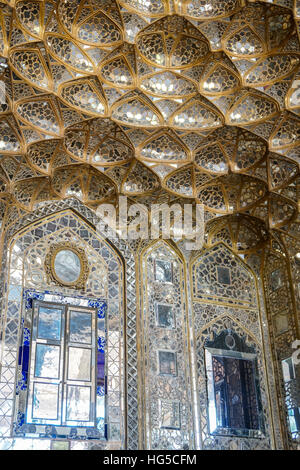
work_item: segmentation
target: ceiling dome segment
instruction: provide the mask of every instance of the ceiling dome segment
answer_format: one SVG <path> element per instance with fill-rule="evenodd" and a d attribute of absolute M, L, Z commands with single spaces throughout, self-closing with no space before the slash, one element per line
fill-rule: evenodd
<path fill-rule="evenodd" d="M 153 23 L 138 34 L 136 40 L 136 44 L 139 52 L 145 61 L 151 63 L 152 65 L 164 68 L 179 68 L 190 67 L 203 61 L 209 53 L 209 47 L 207 39 L 201 34 L 199 30 L 184 18 L 177 16 L 169 16 Z"/>
<path fill-rule="evenodd" d="M 264 4 L 249 4 L 234 15 L 228 29 L 224 32 L 222 40 L 222 45 L 225 52 L 231 56 L 247 59 L 259 57 L 259 56 L 283 47 L 285 45 L 294 29 L 294 24 L 292 14 L 290 10 L 272 5 Z"/>
<path fill-rule="evenodd" d="M 16 17 L 18 21 L 24 29 L 29 35 L 33 36 L 38 39 L 42 39 L 44 32 L 45 28 L 45 24 L 49 18 L 56 5 L 56 1 L 47 1 L 47 6 L 44 1 L 38 0 L 22 0 L 15 2 L 15 7 Z"/>
<path fill-rule="evenodd" d="M 121 124 L 129 126 L 144 127 L 149 127 L 153 128 L 164 124 L 161 114 L 147 96 L 146 96 L 141 93 L 132 93 L 130 92 L 125 95 L 112 106 L 112 118 Z"/>
<path fill-rule="evenodd" d="M 164 0 L 120 0 L 120 4 L 125 6 L 129 11 L 137 12 L 142 15 L 153 18 L 162 16 L 168 14 L 169 8 L 168 1 Z"/>
<path fill-rule="evenodd" d="M 72 36 L 76 40 L 84 44 L 95 46 L 116 46 L 122 42 L 121 18 L 118 7 L 115 1 L 101 1 L 89 0 L 82 2 L 79 0 L 60 0 L 58 7 L 58 16 L 62 25 L 66 32 Z"/>
<path fill-rule="evenodd" d="M 266 196 L 267 192 L 267 186 L 263 181 L 243 175 L 232 174 L 230 175 L 222 176 L 201 188 L 200 189 L 197 195 L 197 199 L 210 211 L 223 214 L 233 213 L 249 209 Z"/>
<path fill-rule="evenodd" d="M 264 245 L 268 238 L 266 226 L 261 220 L 253 217 L 238 214 L 220 217 L 213 219 L 207 223 L 206 232 L 207 230 L 207 242 L 208 246 L 212 246 L 215 244 L 222 242 L 226 244 L 235 251 L 239 253 L 250 253 Z"/>
<path fill-rule="evenodd" d="M 116 195 L 116 190 L 115 185 L 110 178 L 87 165 L 71 165 L 73 166 L 58 169 L 54 171 L 51 183 L 54 191 L 62 198 L 71 197 L 75 197 L 88 205 L 97 206 L 102 202 L 109 200 Z"/>
<path fill-rule="evenodd" d="M 144 142 L 142 146 L 137 149 L 138 156 L 143 160 L 158 162 L 167 162 L 171 163 L 178 162 L 185 162 L 190 158 L 188 149 L 184 145 L 179 139 L 176 135 L 170 132 L 161 131 L 153 136 L 149 139 Z"/>
<path fill-rule="evenodd" d="M 252 167 L 266 157 L 267 151 L 267 144 L 264 140 L 249 132 L 235 127 L 223 127 L 213 132 L 194 152 L 195 158 L 195 164 L 200 168 L 216 174 L 225 173 L 230 168 L 232 172 L 241 172 Z"/>
<path fill-rule="evenodd" d="M 78 123 L 66 129 L 64 139 L 64 144 L 65 148 L 72 158 L 84 162 L 89 163 L 94 166 L 99 168 L 104 166 L 119 165 L 131 160 L 134 156 L 132 145 L 127 137 L 120 127 L 108 119 L 94 119 L 92 120 Z"/>
<path fill-rule="evenodd" d="M 198 130 L 198 131 L 210 129 L 214 129 L 218 127 L 221 127 L 224 121 L 223 116 L 217 111 L 215 107 L 200 97 L 198 98 L 194 98 L 186 103 L 177 111 L 171 116 L 170 121 L 170 125 L 175 128 L 187 130 Z"/>
<path fill-rule="evenodd" d="M 181 10 L 184 15 L 189 18 L 199 20 L 204 20 L 220 18 L 226 17 L 231 15 L 237 11 L 240 7 L 240 0 L 184 0 L 182 3 Z"/>

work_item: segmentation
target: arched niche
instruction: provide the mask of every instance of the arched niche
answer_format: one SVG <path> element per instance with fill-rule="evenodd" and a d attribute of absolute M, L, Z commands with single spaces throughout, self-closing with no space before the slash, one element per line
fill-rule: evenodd
<path fill-rule="evenodd" d="M 257 279 L 253 271 L 236 255 L 224 244 L 220 243 L 194 256 L 190 264 L 191 293 L 193 314 L 192 327 L 194 338 L 194 350 L 196 365 L 196 373 L 197 388 L 195 406 L 198 410 L 201 422 L 201 448 L 206 449 L 256 449 L 270 448 L 274 445 L 273 428 L 274 424 L 270 414 L 270 401 L 269 378 L 265 363 L 270 350 L 266 351 L 267 345 L 264 339 L 264 332 L 257 285 Z M 261 399 L 261 414 L 263 418 L 263 427 L 257 432 L 250 433 L 246 436 L 241 436 L 239 432 L 226 431 L 222 436 L 212 433 L 209 421 L 209 387 L 206 359 L 206 345 L 225 332 L 238 338 L 251 348 L 257 362 L 258 380 Z M 244 350 L 236 351 L 243 354 Z"/>
<path fill-rule="evenodd" d="M 141 304 L 141 309 L 139 335 L 139 345 L 141 369 L 141 394 L 144 406 L 144 413 L 141 417 L 144 423 L 145 449 L 183 449 L 194 448 L 194 436 L 192 415 L 190 405 L 192 399 L 188 318 L 188 310 L 186 292 L 186 267 L 183 257 L 175 245 L 164 240 L 158 240 L 143 248 L 139 256 L 139 280 Z"/>
<path fill-rule="evenodd" d="M 98 337 L 98 349 L 105 351 L 105 382 L 96 389 L 102 394 L 106 391 L 105 401 L 106 413 L 103 425 L 105 429 L 101 435 L 90 432 L 85 436 L 78 434 L 78 441 L 72 432 L 72 448 L 137 448 L 138 423 L 135 415 L 137 407 L 130 404 L 136 401 L 136 348 L 132 341 L 135 336 L 135 280 L 131 280 L 126 297 L 125 288 L 125 279 L 132 267 L 131 256 L 119 240 L 112 242 L 104 239 L 95 229 L 97 219 L 92 211 L 76 200 L 72 200 L 43 206 L 19 221 L 6 235 L 2 264 L 2 289 L 3 295 L 2 312 L 3 364 L 0 381 L 1 389 L 8 401 L 9 408 L 2 420 L 2 430 L 8 446 L 20 438 L 14 433 L 20 416 L 18 414 L 20 388 L 25 387 L 18 361 L 18 350 L 24 337 L 24 323 L 30 316 L 26 316 L 26 304 L 35 299 L 65 301 L 66 297 L 74 304 L 83 306 L 87 303 L 98 308 L 97 312 L 105 323 L 103 327 L 103 338 Z M 57 244 L 71 243 L 83 251 L 88 263 L 88 275 L 85 289 L 77 289 L 58 285 L 47 278 L 44 271 L 45 258 L 52 243 Z M 56 436 L 48 427 L 40 441 L 41 448 L 50 448 L 50 439 Z M 124 322 L 127 296 L 127 316 L 131 324 Z M 126 350 L 126 343 L 130 335 L 131 341 Z M 11 427 L 14 422 L 14 430 L 11 434 Z M 0 410 L 3 418 L 5 410 Z"/>

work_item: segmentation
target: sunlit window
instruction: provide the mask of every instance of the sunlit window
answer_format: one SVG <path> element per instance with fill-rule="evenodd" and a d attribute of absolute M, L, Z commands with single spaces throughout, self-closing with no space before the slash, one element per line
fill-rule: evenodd
<path fill-rule="evenodd" d="M 20 348 L 20 355 L 19 362 L 22 368 L 22 374 L 23 382 L 17 386 L 17 395 L 20 395 L 21 390 L 26 391 L 26 406 L 24 402 L 25 393 L 19 401 L 19 419 L 15 430 L 17 435 L 31 433 L 43 435 L 50 426 L 55 437 L 60 436 L 66 437 L 75 432 L 82 436 L 97 437 L 103 437 L 103 423 L 105 416 L 104 393 L 97 393 L 105 388 L 104 361 L 104 353 L 101 349 L 101 340 L 98 336 L 99 326 L 103 329 L 104 323 L 102 319 L 98 325 L 97 309 L 65 304 L 59 304 L 34 300 L 32 311 L 32 327 L 30 332 L 24 328 L 23 343 Z"/>
<path fill-rule="evenodd" d="M 282 360 L 282 366 L 283 376 L 286 398 L 286 403 L 288 418 L 289 425 L 291 434 L 293 438 L 298 438 L 300 431 L 300 407 L 296 405 L 298 405 L 298 401 L 297 397 L 299 392 L 299 385 L 296 378 L 295 370 L 292 357 Z"/>
<path fill-rule="evenodd" d="M 262 421 L 260 413 L 260 406 L 258 380 L 256 368 L 256 355 L 252 353 L 235 350 L 236 346 L 235 336 L 232 333 L 223 335 L 225 348 L 219 350 L 220 340 L 215 348 L 210 347 L 205 350 L 206 368 L 208 392 L 208 405 L 210 434 L 227 435 L 254 436 L 254 434 L 262 430 Z"/>

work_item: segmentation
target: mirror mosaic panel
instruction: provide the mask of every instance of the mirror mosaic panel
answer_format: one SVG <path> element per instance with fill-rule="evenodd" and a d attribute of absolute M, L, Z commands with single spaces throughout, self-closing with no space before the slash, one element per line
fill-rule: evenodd
<path fill-rule="evenodd" d="M 194 298 L 194 303 L 195 321 L 199 332 L 207 329 L 207 337 L 224 328 L 230 325 L 233 331 L 238 331 L 242 336 L 247 328 L 250 333 L 248 337 L 249 345 L 255 336 L 260 342 L 261 334 L 256 321 L 257 312 L 255 307 L 245 308 L 241 308 L 237 305 L 240 300 L 229 296 L 228 301 L 233 304 L 231 309 L 224 305 L 209 303 L 201 305 L 201 301 Z M 268 448 L 272 445 L 269 439 L 270 434 L 269 429 L 268 413 L 266 411 L 266 388 L 264 379 L 262 385 L 263 411 L 266 422 L 266 438 L 262 438 L 259 443 L 256 438 L 252 438 L 251 441 L 235 439 L 231 437 L 223 437 L 219 438 L 218 443 L 209 441 L 210 437 L 206 435 L 206 425 L 204 424 L 203 441 L 205 448 L 210 448 L 213 444 L 214 448 L 219 445 L 219 448 L 243 448 L 247 449 L 254 448 Z M 153 434 L 154 438 L 152 443 L 155 443 L 155 439 L 167 446 L 173 445 L 176 446 L 176 439 L 185 439 L 185 446 L 187 441 L 183 433 L 179 430 L 161 427 L 162 422 L 160 411 L 156 414 L 154 409 L 151 419 L 154 425 Z M 11 283 L 8 288 L 9 298 L 9 302 L 7 306 L 7 317 L 8 321 L 12 326 L 18 299 L 22 291 L 19 284 L 22 276 L 18 270 L 20 270 L 19 258 L 16 255 L 13 261 L 14 270 L 12 270 Z M 154 280 L 154 294 L 149 307 L 150 314 L 154 313 L 153 320 L 157 322 L 156 313 L 156 299 L 159 299 L 159 302 L 168 304 L 174 293 L 173 289 L 169 292 L 162 287 L 160 292 L 155 292 L 159 282 Z M 20 440 L 14 440 L 7 434 L 5 440 L 5 444 L 1 439 L 1 445 L 14 447 L 17 447 L 22 440 L 22 445 L 27 448 L 35 445 L 29 437 L 25 439 L 19 438 Z M 181 426 L 185 430 L 186 420 L 185 422 L 186 410 L 184 401 L 182 405 L 180 402 Z M 72 448 L 87 448 L 88 444 L 84 442 L 78 442 L 75 437 L 71 445 Z M 50 447 L 50 442 L 46 440 L 36 439 L 34 442 L 42 448 Z M 264 373 L 263 363 L 259 351 L 258 362 L 258 366 L 261 377 Z M 7 330 L 6 341 L 6 346 L 13 344 L 13 335 L 9 336 L 9 330 Z M 203 347 L 204 342 L 202 341 L 205 336 L 204 333 L 201 338 L 197 338 L 197 346 Z M 166 418 L 165 422 L 170 423 L 173 419 L 169 419 L 168 406 L 166 406 Z M 275 428 L 274 433 L 279 444 L 282 438 Z M 166 341 L 162 335 L 157 334 L 158 330 L 152 330 L 156 332 L 155 335 L 160 340 Z M 114 338 L 118 338 L 118 334 L 112 333 L 110 339 L 112 343 Z M 209 318 L 216 324 L 212 329 L 210 324 L 208 328 Z M 177 310 L 175 308 L 176 318 L 175 328 L 178 328 Z M 159 330 L 165 334 L 165 327 L 159 327 Z M 274 390 L 271 389 L 272 399 L 275 399 Z M 2 424 L 1 432 L 3 437 L 5 431 Z M 6 399 L 6 406 L 9 406 L 9 402 L 11 398 Z M 97 366 L 100 370 L 103 365 L 101 362 Z M 270 359 L 267 346 L 266 357 Z M 26 364 L 26 352 L 24 349 L 24 360 Z M 202 369 L 201 356 L 199 359 L 199 364 Z M 204 423 L 206 419 L 204 412 L 202 418 Z M 161 435 L 157 431 L 158 427 L 162 430 Z M 51 430 L 47 429 L 46 431 L 48 437 Z M 99 408 L 103 408 L 103 404 L 99 403 Z M 83 345 L 87 344 L 82 337 Z M 202 399 L 200 396 L 200 403 L 202 407 Z M 276 313 L 280 306 L 278 302 L 277 308 Z M 276 408 L 273 409 L 274 413 L 276 413 Z M 282 292 L 280 287 L 278 293 Z M 231 341 L 228 347 L 232 346 Z M 35 272 L 39 271 L 35 267 Z M 23 335 L 27 335 L 26 330 Z M 172 422 L 176 422 L 175 417 Z M 32 275 L 31 280 L 35 279 Z M 6 390 L 9 390 L 6 384 Z M 71 293 L 67 294 L 71 297 Z M 156 352 L 158 346 L 156 344 Z M 275 271 L 273 266 L 272 271 Z M 161 297 L 168 297 L 166 302 L 166 298 Z M 264 333 L 267 331 L 264 328 Z M 8 418 L 11 415 L 7 414 Z M 174 434 L 171 436 L 171 431 Z M 174 417 L 176 415 L 174 410 Z M 268 378 L 271 380 L 271 376 Z"/>
<path fill-rule="evenodd" d="M 262 345 L 268 348 L 264 342 L 263 329 L 266 325 L 259 320 L 261 314 L 259 306 L 254 274 L 245 265 L 243 261 L 222 244 L 206 250 L 192 261 L 191 270 L 193 282 L 193 326 L 195 333 L 195 344 L 197 361 L 196 365 L 198 398 L 201 416 L 201 440 L 203 449 L 211 450 L 215 448 L 220 450 L 231 449 L 267 449 L 271 446 L 272 434 L 272 422 L 269 412 L 269 391 L 266 385 L 266 371 L 263 359 Z M 235 360 L 252 359 L 255 353 L 257 364 L 255 383 L 259 390 L 261 398 L 259 416 L 259 429 L 254 428 L 250 431 L 241 428 L 237 429 L 223 427 L 217 431 L 218 427 L 212 423 L 224 416 L 225 402 L 219 401 L 221 405 L 216 407 L 217 402 L 222 399 L 221 391 L 216 398 L 213 374 L 213 356 L 216 364 L 224 349 L 227 357 L 234 361 L 230 365 L 239 365 Z M 221 284 L 216 278 L 216 269 L 218 266 L 230 269 L 231 285 Z M 210 362 L 205 359 L 205 348 L 214 348 L 210 355 Z M 251 446 L 244 435 L 251 436 Z M 211 288 L 210 293 L 205 291 L 207 285 Z M 232 395 L 238 406 L 239 401 Z M 213 343 L 220 337 L 219 343 Z M 238 371 L 237 367 L 233 367 L 233 371 Z M 246 354 L 252 354 L 251 358 Z M 210 278 L 211 284 L 207 283 Z"/>
<path fill-rule="evenodd" d="M 143 390 L 145 405 L 144 425 L 147 430 L 145 438 L 145 448 L 150 449 L 178 450 L 194 448 L 194 430 L 190 403 L 192 402 L 190 368 L 185 366 L 189 363 L 189 350 L 186 342 L 187 328 L 187 303 L 185 295 L 184 262 L 167 242 L 161 240 L 149 246 L 144 244 L 141 256 L 141 275 L 144 282 L 140 285 L 143 309 L 142 326 L 143 337 L 139 339 L 143 353 L 142 359 L 145 365 L 144 372 L 145 384 Z M 163 279 L 157 277 L 157 265 L 163 266 Z M 164 273 L 171 273 L 172 277 L 166 278 Z"/>
<path fill-rule="evenodd" d="M 175 318 L 173 308 L 173 306 L 169 304 L 165 304 L 157 303 L 156 306 L 156 312 L 157 316 L 156 318 L 157 326 L 164 328 L 171 328 L 169 329 L 175 328 Z"/>
<path fill-rule="evenodd" d="M 97 413 L 103 416 L 105 412 L 105 384 L 102 377 L 108 373 L 107 389 L 110 393 L 107 399 L 106 414 L 109 418 L 107 425 L 108 441 L 89 440 L 93 433 L 89 431 L 86 443 L 82 442 L 83 437 L 72 431 L 70 448 L 91 448 L 95 445 L 105 448 L 113 441 L 118 446 L 124 445 L 127 429 L 124 425 L 124 397 L 123 388 L 125 375 L 122 371 L 122 362 L 125 332 L 123 328 L 122 317 L 124 308 L 122 292 L 123 288 L 123 273 L 120 258 L 112 246 L 96 234 L 94 230 L 84 220 L 89 220 L 91 224 L 96 223 L 95 214 L 76 199 L 72 199 L 67 202 L 55 202 L 31 214 L 28 220 L 26 215 L 23 222 L 27 230 L 14 238 L 12 247 L 6 255 L 11 259 L 8 289 L 9 295 L 8 303 L 4 302 L 6 311 L 4 329 L 6 331 L 4 353 L 8 366 L 2 369 L 3 373 L 0 378 L 0 394 L 12 394 L 11 398 L 5 401 L 5 408 L 0 406 L 1 425 L 0 434 L 0 447 L 17 448 L 22 441 L 24 446 L 31 446 L 29 437 L 11 437 L 11 424 L 13 420 L 13 407 L 6 408 L 13 401 L 15 373 L 11 374 L 17 357 L 18 335 L 14 338 L 12 333 L 20 322 L 16 318 L 22 308 L 22 283 L 39 292 L 43 292 L 49 287 L 40 258 L 48 252 L 49 242 L 57 241 L 65 243 L 66 239 L 73 238 L 79 246 L 83 246 L 87 256 L 90 270 L 85 293 L 86 297 L 107 298 L 109 303 L 109 317 L 107 326 L 107 340 L 98 343 L 98 350 L 103 353 L 98 355 L 97 363 L 98 377 Z M 127 324 L 128 333 L 132 339 L 135 332 L 134 322 L 135 316 L 135 280 L 132 276 L 132 287 L 128 292 L 127 313 L 133 323 Z M 131 406 L 128 421 L 128 447 L 137 448 L 137 431 L 136 406 Z M 133 372 L 128 383 L 128 388 L 131 392 L 128 402 L 136 404 L 136 374 Z M 116 240 L 127 261 L 129 272 L 134 272 L 134 260 L 125 249 L 125 245 Z M 136 362 L 136 349 L 133 343 L 128 345 L 128 360 L 134 371 Z M 45 300 L 51 302 L 60 301 L 59 294 L 45 293 Z M 64 288 L 66 297 L 74 304 L 74 291 Z M 18 229 L 23 229 L 21 224 L 14 227 L 7 240 L 9 247 L 11 238 Z M 38 448 L 46 448 L 50 442 L 44 444 L 40 439 L 34 439 Z M 46 425 L 44 439 L 51 439 L 51 428 Z M 77 297 L 75 303 L 85 306 L 84 298 Z M 25 346 L 23 357 L 25 365 L 29 358 Z M 20 332 L 28 336 L 28 331 L 21 328 Z M 101 279 L 97 274 L 97 266 L 101 271 Z M 6 279 L 6 269 L 4 265 L 3 275 Z M 104 350 L 106 354 L 106 361 L 104 365 Z M 26 367 L 23 368 L 24 376 L 26 376 Z M 22 387 L 22 380 L 16 388 Z M 100 329 L 106 328 L 103 324 Z M 10 378 L 6 379 L 7 372 Z"/>
<path fill-rule="evenodd" d="M 161 426 L 162 428 L 171 429 L 180 429 L 180 402 L 170 402 L 162 400 L 160 400 L 160 412 Z"/>

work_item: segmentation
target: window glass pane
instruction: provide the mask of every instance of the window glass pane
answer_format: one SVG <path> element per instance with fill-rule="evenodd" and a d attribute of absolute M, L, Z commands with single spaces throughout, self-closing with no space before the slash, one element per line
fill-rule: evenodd
<path fill-rule="evenodd" d="M 167 328 L 174 328 L 175 326 L 175 321 L 173 312 L 172 308 L 173 308 L 171 305 L 157 304 L 157 322 L 158 326 L 159 326 Z"/>
<path fill-rule="evenodd" d="M 168 261 L 160 260 L 156 260 L 155 263 L 155 279 L 162 282 L 172 282 L 172 263 Z"/>
<path fill-rule="evenodd" d="M 67 420 L 76 421 L 90 421 L 90 387 L 75 386 L 67 386 Z"/>
<path fill-rule="evenodd" d="M 288 415 L 291 433 L 293 434 L 298 432 L 300 429 L 300 407 L 296 407 L 288 410 Z"/>
<path fill-rule="evenodd" d="M 57 385 L 47 383 L 34 383 L 33 388 L 32 418 L 41 419 L 56 420 L 58 415 L 58 392 L 59 386 Z"/>
<path fill-rule="evenodd" d="M 105 357 L 105 338 L 106 332 L 104 315 L 97 322 L 97 316 L 107 305 L 103 302 L 97 303 L 95 309 L 86 305 L 90 300 L 69 296 L 52 295 L 54 302 L 40 300 L 33 302 L 33 313 L 30 302 L 25 303 L 28 313 L 22 344 L 20 348 L 19 363 L 22 367 L 22 387 L 19 396 L 14 424 L 14 435 L 24 435 L 24 424 L 34 424 L 35 428 L 26 427 L 25 435 L 45 437 L 45 426 L 52 425 L 51 433 L 63 439 L 73 435 L 75 427 L 87 428 L 94 427 L 93 432 L 88 432 L 81 429 L 79 436 L 83 439 L 98 439 L 106 436 L 105 420 L 106 412 Z M 21 422 L 18 413 L 22 413 L 25 419 Z M 27 337 L 32 326 L 32 339 Z"/>
<path fill-rule="evenodd" d="M 219 356 L 213 356 L 212 358 L 215 402 L 215 418 L 217 427 L 223 428 L 240 429 L 259 429 L 258 408 L 254 377 L 253 361 Z"/>
<path fill-rule="evenodd" d="M 55 346 L 43 344 L 36 344 L 35 369 L 35 377 L 54 378 L 59 378 L 59 368 L 60 350 L 60 346 Z"/>
<path fill-rule="evenodd" d="M 37 336 L 41 339 L 60 340 L 61 336 L 62 309 L 55 307 L 48 307 L 40 306 L 39 308 L 38 325 L 38 329 Z"/>
<path fill-rule="evenodd" d="M 159 373 L 161 374 L 172 375 L 176 375 L 176 355 L 174 352 L 164 351 L 159 351 Z"/>
<path fill-rule="evenodd" d="M 91 350 L 89 349 L 83 348 L 69 347 L 68 372 L 68 380 L 75 380 L 90 381 L 91 377 L 91 370 L 90 372 L 91 364 Z"/>
<path fill-rule="evenodd" d="M 78 311 L 70 311 L 70 342 L 83 343 L 91 344 L 91 337 L 92 325 L 91 323 L 92 317 L 91 313 L 84 312 Z"/>

